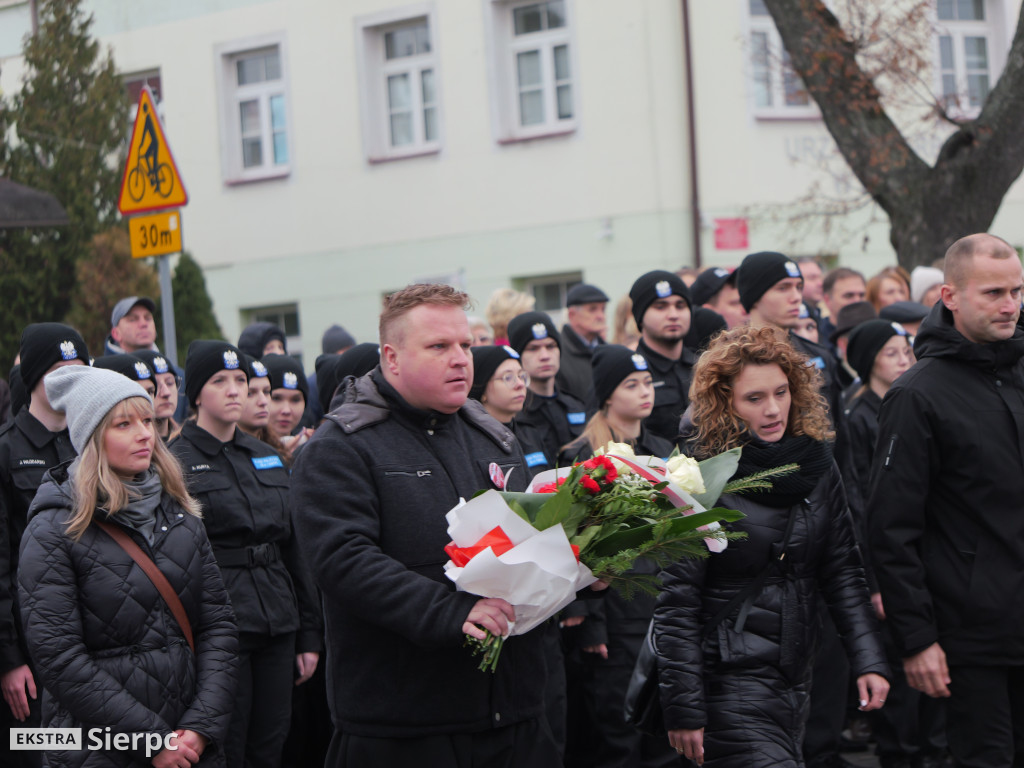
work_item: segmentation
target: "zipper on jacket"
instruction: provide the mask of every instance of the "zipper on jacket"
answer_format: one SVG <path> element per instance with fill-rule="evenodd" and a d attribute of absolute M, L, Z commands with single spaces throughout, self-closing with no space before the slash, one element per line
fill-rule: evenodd
<path fill-rule="evenodd" d="M 883 464 L 884 469 L 889 469 L 893 462 L 898 435 L 892 434 L 890 436 L 888 446 Z"/>

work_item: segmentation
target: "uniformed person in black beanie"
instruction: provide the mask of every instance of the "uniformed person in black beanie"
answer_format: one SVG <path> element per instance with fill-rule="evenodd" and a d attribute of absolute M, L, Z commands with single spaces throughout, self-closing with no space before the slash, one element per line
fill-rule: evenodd
<path fill-rule="evenodd" d="M 539 444 L 525 456 L 532 475 L 554 468 L 561 449 L 581 434 L 587 419 L 586 409 L 582 401 L 568 393 L 560 391 L 556 385 L 556 377 L 560 368 L 561 339 L 547 313 L 534 311 L 521 314 L 512 319 L 508 326 L 509 345 L 519 354 L 523 370 L 530 376 L 529 389 L 522 412 L 516 418 L 517 423 L 526 427 L 536 435 Z"/>
<path fill-rule="evenodd" d="M 273 768 L 279 765 L 290 721 L 292 687 L 313 675 L 322 645 L 320 612 L 314 589 L 295 542 L 288 503 L 289 475 L 281 457 L 268 445 L 236 428 L 248 391 L 248 370 L 241 351 L 224 341 L 200 340 L 190 343 L 186 365 L 186 394 L 197 415 L 196 422 L 187 422 L 169 447 L 182 464 L 190 494 L 201 502 L 205 523 L 238 623 L 240 656 L 238 702 L 225 745 L 228 766 L 254 766 Z"/>
<path fill-rule="evenodd" d="M 378 365 L 380 360 L 380 348 L 378 342 L 362 343 L 353 346 L 341 353 L 325 353 L 316 358 L 315 367 L 321 411 L 324 415 L 330 412 L 330 405 L 339 386 L 346 377 L 351 376 L 358 378 L 368 373 Z"/>
<path fill-rule="evenodd" d="M 40 723 L 40 699 L 42 691 L 32 671 L 17 605 L 16 577 L 20 542 L 26 526 L 28 509 L 47 470 L 73 458 L 75 454 L 67 429 L 65 416 L 51 407 L 43 385 L 43 376 L 60 366 L 89 364 L 89 352 L 81 335 L 69 326 L 57 323 L 40 323 L 27 326 L 22 335 L 20 351 L 20 378 L 30 400 L 0 432 L 0 543 L 0 684 L 5 701 L 0 703 L 0 734 L 12 727 L 38 727 Z M 9 739 L 0 738 L 0 764 L 6 767 L 41 766 L 43 753 L 28 751 L 9 751 Z"/>
<path fill-rule="evenodd" d="M 645 424 L 651 432 L 675 444 L 679 433 L 680 418 L 689 403 L 688 394 L 696 355 L 684 346 L 684 339 L 690 330 L 692 320 L 690 292 L 684 282 L 674 273 L 662 270 L 656 270 L 643 275 L 635 281 L 630 291 L 633 315 L 642 336 L 637 349 L 649 363 L 655 389 L 655 408 Z"/>
<path fill-rule="evenodd" d="M 155 398 L 156 386 L 154 372 L 145 360 L 133 354 L 108 355 L 97 359 L 94 363 L 95 368 L 112 370 L 139 384 L 151 398 Z"/>

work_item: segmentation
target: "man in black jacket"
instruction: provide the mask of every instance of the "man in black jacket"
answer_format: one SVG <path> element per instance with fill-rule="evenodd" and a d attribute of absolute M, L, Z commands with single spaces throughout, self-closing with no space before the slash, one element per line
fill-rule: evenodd
<path fill-rule="evenodd" d="M 1024 486 L 1024 331 L 1018 325 L 1024 281 L 1019 256 L 1003 239 L 978 233 L 955 242 L 947 252 L 941 298 L 922 325 L 914 346 L 919 363 L 897 380 L 882 402 L 868 519 L 872 555 L 889 626 L 903 655 L 909 685 L 933 697 L 948 697 L 947 728 L 949 747 L 959 767 L 1024 765 L 1024 515 L 1021 510 Z"/>
<path fill-rule="evenodd" d="M 528 477 L 523 455 L 512 433 L 467 397 L 473 378 L 470 331 L 464 311 L 467 296 L 447 286 L 418 284 L 388 296 L 380 322 L 381 364 L 367 375 L 347 381 L 332 412 L 304 448 L 295 465 L 292 484 L 296 530 L 322 593 L 329 648 L 328 693 L 337 730 L 328 757 L 327 766 L 534 766 L 554 768 L 562 763 L 544 717 L 545 664 L 540 631 L 508 639 L 495 674 L 483 673 L 463 643 L 464 636 L 504 635 L 515 614 L 508 602 L 457 592 L 444 573 L 448 540 L 445 513 L 483 488 L 524 489 Z"/>
<path fill-rule="evenodd" d="M 655 390 L 655 407 L 645 423 L 646 428 L 656 435 L 676 444 L 679 433 L 680 419 L 689 402 L 689 391 L 696 355 L 684 346 L 684 339 L 690 329 L 692 318 L 692 303 L 689 290 L 684 282 L 674 273 L 656 269 L 639 277 L 630 289 L 633 316 L 642 335 L 637 350 L 648 360 Z"/>
<path fill-rule="evenodd" d="M 73 458 L 76 454 L 69 437 L 64 413 L 53 410 L 47 398 L 42 379 L 51 371 L 67 365 L 88 365 L 89 353 L 83 338 L 71 327 L 56 323 L 40 323 L 27 326 L 22 335 L 20 351 L 21 364 L 20 373 L 31 400 L 0 433 L 0 616 L 0 687 L 4 700 L 0 705 L 0 764 L 10 768 L 41 765 L 42 753 L 31 751 L 8 751 L 8 741 L 2 737 L 5 728 L 39 726 L 41 687 L 32 670 L 18 610 L 16 579 L 21 539 L 26 527 L 28 510 L 47 470 Z"/>
<path fill-rule="evenodd" d="M 605 343 L 607 295 L 597 287 L 581 283 L 570 289 L 567 295 L 567 322 L 561 330 L 561 364 L 555 381 L 561 390 L 572 394 L 588 405 L 593 392 L 592 357 L 597 347 Z"/>

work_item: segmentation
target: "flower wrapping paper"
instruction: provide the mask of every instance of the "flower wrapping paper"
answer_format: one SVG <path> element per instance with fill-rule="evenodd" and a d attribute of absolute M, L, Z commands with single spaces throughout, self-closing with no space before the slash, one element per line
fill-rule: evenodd
<path fill-rule="evenodd" d="M 510 627 L 510 635 L 524 634 L 558 612 L 575 599 L 577 592 L 595 582 L 596 578 L 587 567 L 578 562 L 561 524 L 540 532 L 513 511 L 496 491 L 491 490 L 467 502 L 463 501 L 447 513 L 448 534 L 458 547 L 471 547 L 495 527 L 500 527 L 514 546 L 499 557 L 489 548 L 482 550 L 460 569 L 450 559 L 444 567 L 446 575 L 460 590 L 483 597 L 504 599 L 515 607 L 516 620 Z"/>

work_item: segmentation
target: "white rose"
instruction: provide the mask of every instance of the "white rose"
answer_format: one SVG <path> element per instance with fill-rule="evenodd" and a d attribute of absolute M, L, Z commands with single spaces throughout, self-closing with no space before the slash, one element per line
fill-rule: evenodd
<path fill-rule="evenodd" d="M 635 460 L 636 456 L 633 450 L 628 444 L 610 441 L 607 445 L 595 451 L 595 455 L 601 455 L 610 454 L 631 460 Z M 629 467 L 612 457 L 612 462 L 620 474 L 627 474 L 633 472 Z"/>
<path fill-rule="evenodd" d="M 674 483 L 690 494 L 701 494 L 706 492 L 698 462 L 693 458 L 682 455 L 678 455 L 667 460 L 667 467 L 669 471 L 669 479 Z"/>

